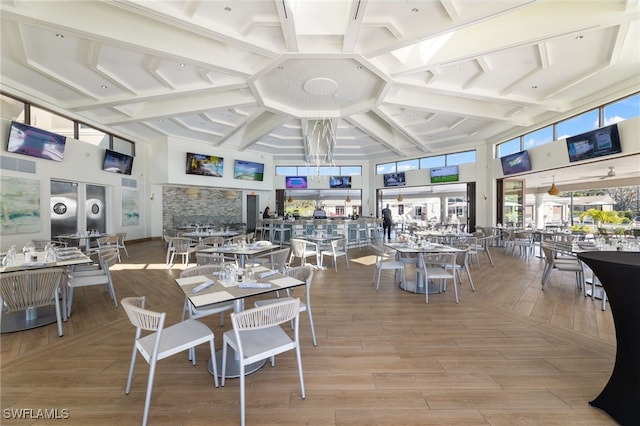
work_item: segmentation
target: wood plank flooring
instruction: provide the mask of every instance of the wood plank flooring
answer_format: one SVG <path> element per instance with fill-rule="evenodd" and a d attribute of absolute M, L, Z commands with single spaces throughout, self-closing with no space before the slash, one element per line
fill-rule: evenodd
<path fill-rule="evenodd" d="M 541 291 L 542 260 L 505 256 L 501 248 L 492 248 L 495 268 L 486 263 L 471 269 L 477 292 L 472 292 L 464 277 L 460 287 L 460 304 L 455 304 L 453 292 L 431 295 L 427 306 L 423 296 L 406 292 L 393 285 L 391 272 L 383 273 L 379 292 L 371 285 L 373 256 L 367 248 L 349 250 L 351 270 L 340 261 L 337 275 L 332 268 L 315 273 L 312 292 L 318 346 L 313 348 L 306 314 L 301 317 L 302 354 L 307 399 L 301 400 L 294 353 L 279 355 L 275 367 L 266 366 L 247 378 L 247 423 L 254 425 L 606 425 L 616 424 L 605 412 L 587 405 L 607 383 L 615 358 L 615 333 L 610 309 L 601 312 L 599 302 L 584 297 L 576 288 L 573 274 L 555 271 L 547 288 Z M 72 316 L 64 325 L 64 337 L 58 337 L 55 324 L 27 331 L 1 335 L 1 424 L 132 425 L 141 423 L 148 368 L 139 356 L 130 396 L 124 394 L 134 331 L 122 309 L 114 307 L 103 287 L 76 289 Z M 233 425 L 239 423 L 239 380 L 229 378 L 225 387 L 215 388 L 206 368 L 207 348 L 198 348 L 198 366 L 192 366 L 182 354 L 159 362 L 153 391 L 149 425 Z M 127 243 L 130 258 L 112 268 L 118 298 L 145 294 L 149 308 L 168 312 L 168 324 L 179 321 L 184 298 L 173 280 L 183 267 L 166 268 L 163 241 Z M 66 420 L 17 420 L 12 417 L 22 409 L 42 410 L 58 410 L 58 415 L 69 414 Z M 230 327 L 228 316 L 222 328 L 217 315 L 202 319 L 216 332 L 216 349 L 221 349 L 222 333 Z"/>

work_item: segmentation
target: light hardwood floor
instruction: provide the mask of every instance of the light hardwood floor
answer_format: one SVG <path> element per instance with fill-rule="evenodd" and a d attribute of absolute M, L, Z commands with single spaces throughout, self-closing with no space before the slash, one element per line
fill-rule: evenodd
<path fill-rule="evenodd" d="M 278 356 L 275 368 L 266 365 L 247 379 L 247 423 L 254 425 L 512 425 L 605 425 L 616 424 L 607 414 L 587 404 L 607 383 L 615 358 L 615 333 L 610 309 L 602 313 L 598 304 L 577 291 L 572 273 L 554 272 L 546 291 L 541 291 L 542 260 L 505 256 L 501 248 L 492 248 L 495 268 L 486 263 L 471 270 L 477 291 L 472 293 L 465 279 L 460 286 L 460 304 L 456 305 L 452 292 L 430 296 L 430 304 L 424 304 L 424 296 L 405 292 L 393 284 L 391 272 L 384 273 L 379 292 L 371 285 L 373 256 L 367 248 L 350 250 L 351 270 L 340 263 L 337 275 L 332 268 L 315 273 L 312 295 L 318 346 L 313 348 L 306 315 L 301 316 L 302 353 L 307 400 L 301 400 L 293 352 Z M 39 421 L 35 424 L 94 425 L 133 425 L 141 422 L 148 366 L 139 358 L 130 396 L 124 394 L 134 331 L 121 308 L 115 309 L 104 289 L 88 287 L 75 291 L 73 316 L 64 325 L 64 336 L 58 338 L 55 325 L 1 335 L 2 424 L 33 424 L 33 420 L 12 420 L 8 409 L 58 410 L 70 416 L 65 420 Z M 198 348 L 198 366 L 192 366 L 182 354 L 158 362 L 150 414 L 150 425 L 239 424 L 239 380 L 229 379 L 225 387 L 215 388 L 206 368 L 207 348 Z M 113 268 L 117 298 L 146 294 L 149 308 L 168 312 L 167 324 L 179 321 L 183 300 L 174 280 L 182 268 L 169 269 L 164 265 L 165 251 L 161 240 L 127 244 L 131 257 Z M 220 328 L 218 315 L 202 319 L 216 332 L 216 348 L 220 350 L 223 331 L 230 328 L 229 317 Z"/>

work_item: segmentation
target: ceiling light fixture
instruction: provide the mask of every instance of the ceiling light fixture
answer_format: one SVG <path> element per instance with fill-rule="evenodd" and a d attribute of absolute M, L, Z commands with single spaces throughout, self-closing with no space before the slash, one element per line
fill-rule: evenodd
<path fill-rule="evenodd" d="M 403 201 L 403 197 L 400 191 L 399 194 L 397 198 L 398 203 L 399 202 L 402 202 Z"/>
<path fill-rule="evenodd" d="M 560 192 L 560 191 L 555 184 L 555 176 L 553 176 L 552 186 L 551 186 L 547 192 L 550 195 L 555 196 L 559 194 Z"/>
<path fill-rule="evenodd" d="M 287 199 L 287 203 L 292 203 L 293 201 L 292 197 L 290 194 Z"/>
<path fill-rule="evenodd" d="M 348 194 L 345 200 L 346 203 L 350 203 L 351 201 L 351 199 L 349 193 Z"/>
<path fill-rule="evenodd" d="M 313 96 L 313 103 L 312 107 L 318 111 L 317 117 L 323 117 L 307 120 L 304 129 L 304 141 L 305 157 L 308 169 L 315 168 L 315 172 L 309 175 L 320 177 L 320 166 L 331 166 L 335 167 L 334 158 L 334 154 L 336 142 L 337 118 L 333 119 L 327 116 L 327 111 L 332 110 L 333 96 L 338 88 L 338 84 L 334 79 L 323 77 L 316 77 L 308 80 L 304 83 L 303 88 L 306 93 Z"/>

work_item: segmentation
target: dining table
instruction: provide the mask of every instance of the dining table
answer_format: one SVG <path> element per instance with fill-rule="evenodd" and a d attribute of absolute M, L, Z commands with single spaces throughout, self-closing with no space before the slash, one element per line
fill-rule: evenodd
<path fill-rule="evenodd" d="M 426 290 L 431 294 L 440 292 L 440 285 L 430 285 L 430 283 L 426 283 L 422 273 L 423 267 L 423 254 L 453 253 L 457 253 L 464 250 L 443 244 L 423 242 L 424 243 L 416 243 L 409 241 L 402 242 L 390 242 L 384 243 L 385 247 L 395 250 L 400 255 L 416 255 L 416 277 L 415 281 L 406 279 L 399 283 L 400 288 L 404 290 L 424 294 Z"/>
<path fill-rule="evenodd" d="M 86 253 L 90 253 L 91 249 L 91 241 L 95 241 L 100 238 L 105 237 L 111 236 L 115 236 L 115 234 L 108 233 L 92 232 L 79 232 L 81 233 L 66 234 L 62 234 L 55 237 L 60 240 L 65 240 L 73 242 L 77 242 L 77 246 L 84 249 L 83 251 Z"/>
<path fill-rule="evenodd" d="M 238 260 L 238 265 L 240 268 L 244 268 L 248 257 L 259 255 L 282 247 L 280 245 L 272 244 L 265 244 L 261 242 L 256 242 L 251 244 L 244 244 L 238 243 L 230 244 L 226 244 L 222 246 L 205 248 L 197 251 L 201 253 L 211 253 L 227 255 L 234 255 Z"/>
<path fill-rule="evenodd" d="M 229 230 L 223 231 L 201 230 L 195 230 L 182 233 L 183 237 L 193 238 L 197 238 L 201 245 L 205 238 L 211 237 L 215 237 L 230 238 L 241 234 L 237 231 Z"/>
<path fill-rule="evenodd" d="M 37 251 L 29 253 L 16 253 L 15 261 L 10 265 L 4 265 L 0 267 L 0 274 L 20 271 L 37 270 L 48 268 L 57 268 L 62 267 L 71 268 L 76 265 L 89 264 L 93 262 L 91 258 L 74 246 L 69 248 L 59 248 L 56 252 L 55 260 L 51 261 L 45 261 L 46 253 L 43 251 Z M 30 329 L 42 326 L 56 322 L 55 306 L 45 306 L 36 308 L 28 308 L 23 312 L 2 313 L 0 332 L 6 333 Z"/>
<path fill-rule="evenodd" d="M 234 312 L 243 311 L 245 298 L 293 288 L 298 286 L 305 285 L 305 282 L 279 272 L 260 265 L 249 268 L 253 273 L 253 279 L 249 280 L 246 275 L 243 281 L 239 282 L 237 277 L 227 278 L 220 275 L 203 275 L 191 277 L 177 278 L 176 282 L 185 295 L 196 308 L 203 308 L 208 305 L 232 301 L 234 305 Z M 227 357 L 226 378 L 239 377 L 240 373 L 239 357 L 234 352 L 234 356 Z M 214 374 L 213 362 L 216 362 L 217 370 L 219 375 L 223 373 L 222 356 L 222 350 L 216 352 L 215 359 L 210 359 L 208 363 L 209 373 Z M 261 361 L 245 366 L 245 374 L 253 373 L 265 364 L 266 360 Z M 194 289 L 206 282 L 211 285 L 199 291 Z"/>

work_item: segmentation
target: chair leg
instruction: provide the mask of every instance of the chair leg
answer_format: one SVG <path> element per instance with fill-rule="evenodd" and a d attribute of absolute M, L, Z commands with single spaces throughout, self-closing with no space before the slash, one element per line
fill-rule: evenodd
<path fill-rule="evenodd" d="M 210 345 L 211 359 L 213 367 L 214 385 L 216 388 L 219 387 L 218 378 L 217 364 L 215 356 L 214 337 L 213 339 L 213 335 L 209 341 Z"/>
<path fill-rule="evenodd" d="M 297 343 L 296 348 L 296 356 L 298 368 L 300 384 L 301 392 L 301 397 L 302 399 L 306 399 L 305 391 L 303 374 L 301 356 L 300 347 Z"/>
<path fill-rule="evenodd" d="M 61 311 L 60 300 L 57 294 L 56 293 L 55 299 L 56 297 L 55 303 L 56 317 L 59 337 L 63 337 L 62 319 L 62 315 Z"/>
<path fill-rule="evenodd" d="M 316 336 L 313 318 L 310 305 L 308 303 L 307 306 L 307 314 L 309 319 L 310 327 L 312 335 L 313 345 L 317 346 Z"/>
<path fill-rule="evenodd" d="M 156 366 L 156 360 L 152 359 L 150 361 L 149 376 L 147 385 L 147 389 L 146 393 L 144 411 L 142 425 L 144 426 L 147 424 L 150 404 L 151 397 Z"/>

